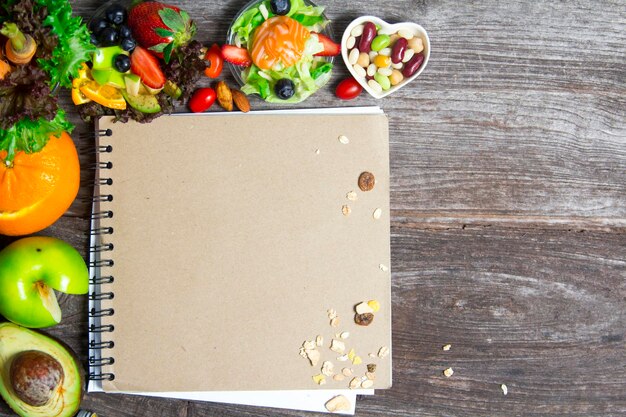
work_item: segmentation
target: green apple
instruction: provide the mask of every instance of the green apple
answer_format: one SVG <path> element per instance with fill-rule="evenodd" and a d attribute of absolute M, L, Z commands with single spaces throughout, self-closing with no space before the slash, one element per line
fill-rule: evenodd
<path fill-rule="evenodd" d="M 12 322 L 26 327 L 39 328 L 54 326 L 61 321 L 62 315 L 54 290 L 69 294 L 84 294 L 88 293 L 89 275 L 87 267 L 81 255 L 70 245 L 62 240 L 50 237 L 27 237 L 14 242 L 0 252 L 0 314 Z"/>

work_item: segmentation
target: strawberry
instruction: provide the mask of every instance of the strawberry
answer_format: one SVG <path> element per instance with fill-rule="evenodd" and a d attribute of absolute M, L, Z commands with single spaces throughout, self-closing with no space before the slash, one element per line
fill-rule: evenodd
<path fill-rule="evenodd" d="M 221 50 L 223 58 L 227 61 L 235 65 L 247 67 L 251 65 L 252 61 L 248 52 L 247 49 L 239 47 L 232 45 L 224 44 Z"/>
<path fill-rule="evenodd" d="M 315 54 L 315 56 L 337 56 L 340 52 L 340 45 L 334 42 L 328 37 L 320 33 L 311 33 L 317 35 L 319 41 L 324 47 L 323 51 Z"/>
<path fill-rule="evenodd" d="M 128 25 L 131 29 L 135 40 L 142 46 L 150 50 L 157 56 L 164 59 L 168 63 L 174 50 L 181 45 L 185 45 L 194 37 L 196 30 L 196 25 L 190 18 L 188 13 L 176 7 L 155 1 L 146 1 L 131 8 L 128 17 Z"/>
<path fill-rule="evenodd" d="M 161 69 L 157 58 L 145 49 L 140 46 L 136 46 L 130 57 L 131 61 L 131 71 L 140 77 L 143 83 L 148 87 L 155 89 L 159 89 L 163 87 L 166 81 L 166 78 Z"/>

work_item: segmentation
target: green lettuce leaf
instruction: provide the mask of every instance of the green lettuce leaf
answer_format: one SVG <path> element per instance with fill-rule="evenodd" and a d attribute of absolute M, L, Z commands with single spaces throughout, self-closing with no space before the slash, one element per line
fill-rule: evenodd
<path fill-rule="evenodd" d="M 48 12 L 44 24 L 52 29 L 52 33 L 58 36 L 58 43 L 49 59 L 40 59 L 38 63 L 42 69 L 46 70 L 50 75 L 50 85 L 54 87 L 58 84 L 67 88 L 72 88 L 72 79 L 78 77 L 78 71 L 83 63 L 90 60 L 95 48 L 91 43 L 89 30 L 82 22 L 82 17 L 72 17 L 72 8 L 67 0 L 36 0 L 39 7 L 46 7 Z"/>
<path fill-rule="evenodd" d="M 49 139 L 50 135 L 58 136 L 66 130 L 70 134 L 74 127 L 67 119 L 64 111 L 60 109 L 52 120 L 47 120 L 42 118 L 35 120 L 24 118 L 20 120 L 7 130 L 0 130 L 0 150 L 6 150 L 7 154 L 3 162 L 10 163 L 14 157 L 16 152 L 23 151 L 28 154 L 38 152 L 46 145 Z"/>

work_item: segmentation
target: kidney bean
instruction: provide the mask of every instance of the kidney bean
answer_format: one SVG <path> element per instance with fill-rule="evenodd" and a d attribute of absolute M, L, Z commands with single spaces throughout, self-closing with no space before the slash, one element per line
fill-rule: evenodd
<path fill-rule="evenodd" d="M 410 77 L 418 71 L 424 60 L 424 55 L 421 53 L 414 55 L 405 65 L 402 71 L 403 76 L 407 78 Z"/>
<path fill-rule="evenodd" d="M 408 41 L 404 38 L 399 38 L 393 46 L 391 56 L 392 63 L 396 64 L 401 62 L 404 56 L 408 43 Z"/>
<path fill-rule="evenodd" d="M 371 50 L 371 45 L 372 41 L 376 35 L 377 31 L 376 30 L 376 26 L 371 22 L 367 22 L 364 26 L 359 42 L 359 51 L 369 53 Z"/>

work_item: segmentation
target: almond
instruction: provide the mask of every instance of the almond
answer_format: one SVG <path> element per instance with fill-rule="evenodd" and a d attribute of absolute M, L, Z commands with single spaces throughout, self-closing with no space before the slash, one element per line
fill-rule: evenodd
<path fill-rule="evenodd" d="M 232 95 L 233 101 L 236 107 L 241 111 L 245 113 L 249 112 L 250 110 L 250 105 L 249 101 L 247 97 L 244 93 L 239 90 L 235 89 L 232 89 Z"/>
<path fill-rule="evenodd" d="M 229 111 L 233 111 L 233 97 L 232 92 L 230 88 L 224 81 L 219 81 L 216 86 L 216 94 L 218 102 L 225 110 Z"/>

